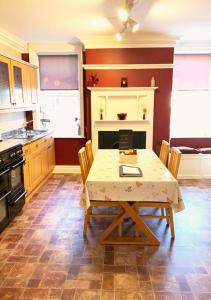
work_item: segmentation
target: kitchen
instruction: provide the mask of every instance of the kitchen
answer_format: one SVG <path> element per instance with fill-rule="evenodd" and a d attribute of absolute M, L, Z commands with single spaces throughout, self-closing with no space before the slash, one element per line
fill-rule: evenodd
<path fill-rule="evenodd" d="M 205 112 L 210 111 L 210 70 L 211 37 L 209 0 L 202 6 L 191 0 L 192 13 L 189 1 L 173 3 L 164 0 L 148 1 L 71 1 L 25 1 L 2 0 L 0 14 L 0 278 L 0 299 L 23 300 L 33 299 L 78 300 L 166 299 L 195 300 L 210 299 L 211 289 L 209 235 L 211 231 L 209 198 L 210 194 L 210 153 L 178 154 L 189 163 L 184 166 L 186 177 L 177 180 L 170 170 L 168 162 L 169 153 L 173 146 L 189 146 L 194 143 L 195 148 L 211 147 L 209 118 Z M 128 154 L 134 172 L 136 163 L 141 172 L 135 176 L 119 176 L 119 157 L 123 163 L 130 164 L 128 160 L 124 160 L 124 150 L 119 154 L 120 145 L 130 134 L 130 144 Z M 191 96 L 187 105 L 185 90 L 179 87 L 175 94 L 175 70 L 179 70 L 180 81 L 191 83 Z M 88 144 L 90 157 L 89 168 L 84 177 L 79 155 L 84 155 Z M 205 120 L 196 137 L 192 119 L 193 107 L 199 108 L 197 128 Z M 193 172 L 194 162 L 199 165 L 199 159 L 204 161 L 204 177 Z M 195 96 L 196 101 L 191 101 L 196 83 L 200 85 L 200 96 Z M 163 141 L 167 146 L 164 162 L 159 156 Z M 190 38 L 199 26 L 203 26 L 196 40 L 190 42 Z M 187 18 L 196 25 L 187 31 Z M 118 14 L 122 8 L 126 8 L 126 15 Z M 156 197 L 166 201 L 152 202 Z M 187 59 L 191 68 L 184 67 Z M 202 31 L 206 37 L 202 43 Z M 88 165 L 88 153 L 84 161 Z M 193 77 L 198 79 L 192 84 Z"/>

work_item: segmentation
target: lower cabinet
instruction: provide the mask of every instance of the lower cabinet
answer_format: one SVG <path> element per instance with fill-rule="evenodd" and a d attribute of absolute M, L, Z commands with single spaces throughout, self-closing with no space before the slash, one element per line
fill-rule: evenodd
<path fill-rule="evenodd" d="M 25 159 L 24 172 L 24 181 L 25 187 L 27 191 L 27 196 L 29 196 L 40 184 L 48 175 L 52 172 L 55 165 L 55 159 L 54 140 L 52 136 L 46 136 L 23 147 L 23 151 Z"/>

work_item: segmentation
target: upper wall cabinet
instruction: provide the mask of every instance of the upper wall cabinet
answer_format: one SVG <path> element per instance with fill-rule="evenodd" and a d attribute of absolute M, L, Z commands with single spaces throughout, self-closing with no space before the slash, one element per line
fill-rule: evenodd
<path fill-rule="evenodd" d="M 23 81 L 23 73 L 24 65 L 18 62 L 12 60 L 11 63 L 12 82 L 12 101 L 11 101 L 13 105 L 16 105 L 20 107 L 24 106 L 24 100 Z"/>
<path fill-rule="evenodd" d="M 37 78 L 37 68 L 30 65 L 26 63 L 22 63 L 18 61 L 0 55 L 0 108 L 1 112 L 5 112 L 2 110 L 17 110 L 15 109 L 24 110 L 35 109 L 36 105 L 38 102 L 38 94 L 37 87 L 38 89 Z"/>
<path fill-rule="evenodd" d="M 37 104 L 38 100 L 38 96 L 37 91 L 38 91 L 37 74 L 37 69 L 36 69 L 32 67 L 30 67 L 30 72 L 31 88 L 31 103 L 33 104 Z"/>
<path fill-rule="evenodd" d="M 11 107 L 12 92 L 11 89 L 12 84 L 11 79 L 11 72 L 10 59 L 0 55 L 0 109 L 8 108 Z"/>
<path fill-rule="evenodd" d="M 23 72 L 23 81 L 24 99 L 24 106 L 30 106 L 38 103 L 38 99 L 37 90 L 38 86 L 37 85 L 37 69 L 28 65 L 24 65 Z"/>

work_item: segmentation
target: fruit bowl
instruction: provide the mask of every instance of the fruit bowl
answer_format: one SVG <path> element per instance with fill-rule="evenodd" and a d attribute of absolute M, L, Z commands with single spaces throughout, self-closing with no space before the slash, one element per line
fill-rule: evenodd
<path fill-rule="evenodd" d="M 117 115 L 119 120 L 125 120 L 127 116 L 127 113 L 118 113 Z"/>
<path fill-rule="evenodd" d="M 127 150 L 119 150 L 119 162 L 122 163 L 129 164 L 133 164 L 138 162 L 138 157 L 137 150 L 135 149 L 131 149 Z"/>

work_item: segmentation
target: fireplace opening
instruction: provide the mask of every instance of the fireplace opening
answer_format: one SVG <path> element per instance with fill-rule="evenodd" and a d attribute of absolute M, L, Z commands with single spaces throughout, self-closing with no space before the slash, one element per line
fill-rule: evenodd
<path fill-rule="evenodd" d="M 101 149 L 122 149 L 125 147 L 127 148 L 144 149 L 146 148 L 146 131 L 142 131 L 123 130 L 119 130 L 121 131 L 98 131 L 98 148 Z M 132 137 L 131 135 L 127 138 L 126 136 L 127 132 L 128 131 L 128 135 L 132 133 Z M 128 142 L 128 148 L 126 145 Z"/>

